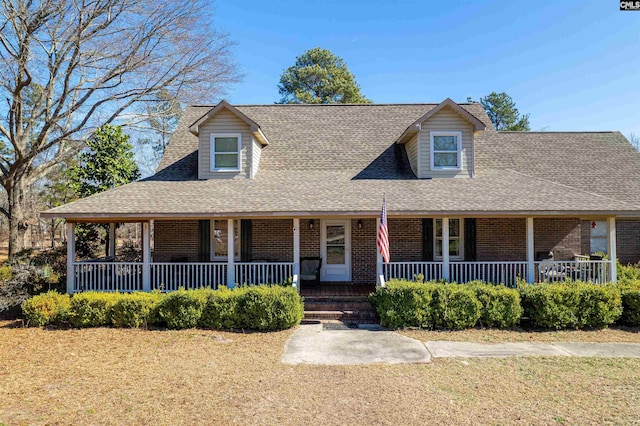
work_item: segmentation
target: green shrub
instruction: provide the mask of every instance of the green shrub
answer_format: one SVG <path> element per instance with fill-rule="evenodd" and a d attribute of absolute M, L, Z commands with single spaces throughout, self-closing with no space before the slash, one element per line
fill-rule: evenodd
<path fill-rule="evenodd" d="M 602 328 L 614 323 L 620 317 L 622 310 L 622 304 L 619 289 L 613 286 L 598 285 L 579 282 L 567 282 L 563 283 L 545 283 L 530 285 L 520 285 L 519 288 L 525 310 L 536 326 L 548 329 L 587 328 Z"/>
<path fill-rule="evenodd" d="M 245 288 L 241 288 L 230 290 L 225 287 L 221 287 L 220 289 L 208 292 L 206 296 L 206 304 L 204 308 L 198 325 L 203 328 L 212 329 L 219 329 L 228 330 L 241 328 L 237 312 L 238 298 L 241 292 L 245 292 Z"/>
<path fill-rule="evenodd" d="M 67 319 L 70 306 L 70 296 L 67 294 L 63 294 L 53 291 L 34 296 L 26 300 L 22 304 L 22 310 L 27 320 L 27 325 L 38 326 L 46 326 L 44 325 L 59 323 Z"/>
<path fill-rule="evenodd" d="M 621 323 L 631 326 L 640 326 L 640 288 L 627 288 L 621 290 L 621 295 L 623 310 L 621 318 Z"/>
<path fill-rule="evenodd" d="M 421 283 L 402 280 L 390 280 L 384 288 L 377 288 L 375 292 L 371 294 L 370 299 L 374 305 L 383 325 L 390 328 L 414 327 L 429 328 L 462 329 L 475 326 L 480 316 L 481 305 L 472 289 L 463 285 L 438 283 L 432 282 Z"/>
<path fill-rule="evenodd" d="M 181 288 L 177 292 L 168 293 L 159 304 L 158 311 L 160 319 L 166 322 L 168 328 L 175 329 L 180 329 L 193 328 L 197 326 L 201 318 L 205 306 L 207 302 L 207 294 L 213 290 L 207 289 L 185 290 Z"/>
<path fill-rule="evenodd" d="M 433 294 L 433 288 L 429 284 L 425 284 L 401 280 L 390 280 L 385 287 L 378 287 L 375 292 L 370 295 L 370 299 L 375 308 L 378 315 L 383 326 L 393 329 L 408 327 L 414 327 L 431 328 L 433 325 L 433 321 L 431 309 L 431 302 Z"/>
<path fill-rule="evenodd" d="M 138 328 L 158 324 L 160 320 L 158 312 L 158 308 L 161 301 L 164 297 L 163 293 L 155 292 L 147 293 L 137 292 L 129 294 L 120 294 L 113 307 L 112 316 L 112 323 L 118 327 L 123 327 Z"/>
<path fill-rule="evenodd" d="M 304 308 L 303 301 L 296 289 L 291 287 L 271 286 L 255 286 L 244 289 L 234 290 L 232 292 L 239 291 L 236 312 L 240 328 L 267 331 L 280 330 L 293 327 L 300 323 L 304 314 Z"/>
<path fill-rule="evenodd" d="M 93 292 L 75 293 L 70 301 L 69 320 L 74 327 L 96 327 L 112 325 L 112 311 L 114 306 L 123 294 L 116 293 Z"/>
<path fill-rule="evenodd" d="M 469 328 L 474 327 L 480 318 L 482 305 L 478 300 L 473 289 L 464 285 L 452 284 L 436 284 L 435 296 L 432 301 L 434 325 L 438 328 L 443 328 L 453 330 Z"/>
<path fill-rule="evenodd" d="M 508 288 L 501 285 L 484 284 L 480 282 L 473 282 L 465 284 L 474 290 L 477 298 L 481 304 L 480 324 L 487 327 L 506 328 L 513 327 L 519 324 L 523 311 L 519 292 L 513 288 Z"/>

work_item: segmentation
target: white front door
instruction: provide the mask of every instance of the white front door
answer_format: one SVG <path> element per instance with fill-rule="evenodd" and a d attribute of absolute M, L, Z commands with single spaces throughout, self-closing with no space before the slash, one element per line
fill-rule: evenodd
<path fill-rule="evenodd" d="M 321 255 L 322 259 L 321 276 L 321 281 L 351 281 L 351 257 L 350 226 L 350 220 L 321 220 Z"/>

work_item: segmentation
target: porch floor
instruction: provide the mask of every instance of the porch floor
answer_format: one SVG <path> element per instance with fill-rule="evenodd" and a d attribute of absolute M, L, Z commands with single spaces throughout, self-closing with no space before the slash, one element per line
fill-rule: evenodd
<path fill-rule="evenodd" d="M 375 284 L 353 284 L 341 282 L 339 283 L 332 283 L 324 282 L 319 285 L 313 286 L 302 284 L 300 290 L 300 295 L 307 297 L 329 297 L 333 296 L 338 297 L 367 296 L 372 292 L 375 291 Z"/>

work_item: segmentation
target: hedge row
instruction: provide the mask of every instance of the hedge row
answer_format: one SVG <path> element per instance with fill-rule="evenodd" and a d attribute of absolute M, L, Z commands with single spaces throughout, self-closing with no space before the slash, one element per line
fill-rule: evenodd
<path fill-rule="evenodd" d="M 421 283 L 399 280 L 390 280 L 384 288 L 378 288 L 370 297 L 380 318 L 382 325 L 391 328 L 413 327 L 428 328 L 461 329 L 473 327 L 477 324 L 492 327 L 512 327 L 518 323 L 522 314 L 519 294 L 517 290 L 499 286 L 486 285 L 478 282 L 472 282 L 464 285 L 429 282 Z"/>
<path fill-rule="evenodd" d="M 579 282 L 530 284 L 520 283 L 516 289 L 477 282 L 458 284 L 435 282 L 418 283 L 400 280 L 390 280 L 384 288 L 379 288 L 370 296 L 383 325 L 391 328 L 414 327 L 433 329 L 460 329 L 481 326 L 503 328 L 513 327 L 519 323 L 523 315 L 529 318 L 536 327 L 547 329 L 600 328 L 616 323 L 634 326 L 640 326 L 640 280 L 617 284 L 601 285 Z"/>
<path fill-rule="evenodd" d="M 256 286 L 214 290 L 209 289 L 181 290 L 170 293 L 112 293 L 90 292 L 78 293 L 73 296 L 51 292 L 39 295 L 25 301 L 21 307 L 29 325 L 40 326 L 67 322 L 75 327 L 95 327 L 102 326 L 131 327 L 135 328 L 163 325 L 173 329 L 178 329 L 198 327 L 212 329 L 249 329 L 265 331 L 286 329 L 299 324 L 303 316 L 303 301 L 295 289 L 278 286 Z"/>

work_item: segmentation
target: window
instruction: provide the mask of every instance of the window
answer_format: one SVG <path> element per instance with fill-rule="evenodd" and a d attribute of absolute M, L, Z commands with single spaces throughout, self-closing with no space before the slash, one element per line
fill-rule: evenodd
<path fill-rule="evenodd" d="M 226 261 L 228 258 L 228 224 L 227 220 L 212 220 L 211 249 L 212 257 L 211 255 L 211 260 L 218 261 Z M 239 220 L 234 220 L 234 249 L 235 253 L 234 258 L 236 261 L 240 261 L 240 225 Z"/>
<path fill-rule="evenodd" d="M 590 244 L 590 253 L 608 253 L 608 244 L 607 225 L 607 221 L 591 221 Z"/>
<path fill-rule="evenodd" d="M 461 170 L 461 166 L 462 158 L 461 154 L 462 150 L 462 132 L 448 132 L 434 131 L 430 133 L 431 147 L 431 169 L 436 170 L 440 169 L 447 170 Z"/>
<path fill-rule="evenodd" d="M 211 135 L 211 154 L 210 159 L 211 163 L 210 171 L 219 171 L 223 172 L 230 171 L 240 171 L 241 134 L 230 134 L 216 133 Z"/>
<path fill-rule="evenodd" d="M 449 219 L 449 256 L 451 260 L 463 260 L 463 249 L 464 245 L 463 236 L 463 219 Z M 434 259 L 442 259 L 443 236 L 442 231 L 442 219 L 434 219 Z"/>

